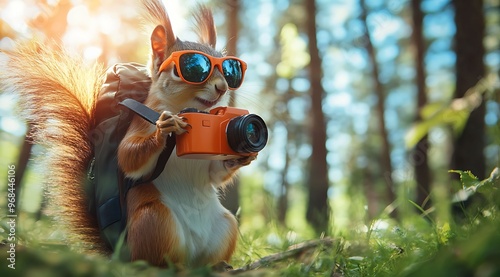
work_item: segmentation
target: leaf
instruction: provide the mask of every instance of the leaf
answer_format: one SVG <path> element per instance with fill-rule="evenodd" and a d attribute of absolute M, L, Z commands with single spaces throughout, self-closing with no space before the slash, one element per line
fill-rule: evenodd
<path fill-rule="evenodd" d="M 425 122 L 421 122 L 414 124 L 405 135 L 405 145 L 407 149 L 413 148 L 429 131 L 430 129 L 430 125 Z"/>
<path fill-rule="evenodd" d="M 469 171 L 453 170 L 448 171 L 452 173 L 457 173 L 460 175 L 460 179 L 463 187 L 463 189 L 466 189 L 475 186 L 477 186 L 480 182 L 476 176 L 472 174 L 473 173 Z"/>
<path fill-rule="evenodd" d="M 301 38 L 297 27 L 295 24 L 289 23 L 284 25 L 281 31 L 280 36 L 280 43 L 282 50 L 281 56 L 281 60 L 276 68 L 277 75 L 284 78 L 290 79 L 294 78 L 297 74 L 297 72 L 306 66 L 310 63 L 310 56 L 307 50 L 307 44 L 305 40 Z"/>
<path fill-rule="evenodd" d="M 433 102 L 435 103 L 430 103 L 421 108 L 420 113 L 421 118 L 424 120 L 430 119 L 444 108 L 446 104 L 445 104 L 441 102 Z"/>
<path fill-rule="evenodd" d="M 477 190 L 481 193 L 487 193 L 489 192 L 488 188 L 492 188 L 500 186 L 500 171 L 498 167 L 494 168 L 489 177 L 481 182 L 478 186 Z"/>
<path fill-rule="evenodd" d="M 450 225 L 448 222 L 446 222 L 440 226 L 439 226 L 437 231 L 438 235 L 439 242 L 442 244 L 447 244 L 451 234 L 451 230 Z"/>
<path fill-rule="evenodd" d="M 467 110 L 449 110 L 447 114 L 443 115 L 443 116 L 447 118 L 447 123 L 449 123 L 453 128 L 454 134 L 457 135 L 461 134 L 466 124 L 469 117 L 471 111 Z"/>
<path fill-rule="evenodd" d="M 453 129 L 455 136 L 461 133 L 469 117 L 471 111 L 465 105 L 464 107 L 456 105 L 448 105 L 439 103 L 427 104 L 422 110 L 421 113 L 423 120 L 415 123 L 408 131 L 405 137 L 405 144 L 408 149 L 413 147 L 426 135 L 427 135 L 432 128 L 445 125 L 450 125 Z"/>
<path fill-rule="evenodd" d="M 471 195 L 477 192 L 484 194 L 490 194 L 491 190 L 500 184 L 500 171 L 498 167 L 497 167 L 491 172 L 490 177 L 482 181 L 479 181 L 478 178 L 469 171 L 453 170 L 448 171 L 454 173 L 459 173 L 463 189 L 459 191 L 455 194 L 453 198 L 453 202 L 464 201 L 468 199 Z"/>

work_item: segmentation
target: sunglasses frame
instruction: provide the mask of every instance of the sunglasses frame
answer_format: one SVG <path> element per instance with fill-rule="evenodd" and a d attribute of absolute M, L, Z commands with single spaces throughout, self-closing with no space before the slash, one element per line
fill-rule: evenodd
<path fill-rule="evenodd" d="M 159 68 L 159 74 L 163 71 L 168 67 L 170 63 L 174 63 L 179 76 L 183 81 L 189 84 L 202 84 L 206 82 L 212 75 L 215 67 L 218 67 L 219 71 L 224 75 L 222 63 L 227 60 L 234 60 L 238 61 L 241 65 L 241 69 L 242 73 L 241 81 L 239 86 L 234 88 L 229 87 L 230 90 L 234 90 L 239 88 L 243 82 L 247 65 L 244 61 L 236 57 L 232 56 L 218 57 L 214 57 L 206 53 L 200 51 L 192 50 L 173 51 L 170 56 L 164 61 L 162 63 Z M 180 57 L 185 54 L 199 54 L 204 56 L 208 58 L 210 63 L 210 71 L 206 79 L 200 82 L 195 82 L 189 81 L 185 79 L 179 66 L 180 62 L 179 61 Z"/>

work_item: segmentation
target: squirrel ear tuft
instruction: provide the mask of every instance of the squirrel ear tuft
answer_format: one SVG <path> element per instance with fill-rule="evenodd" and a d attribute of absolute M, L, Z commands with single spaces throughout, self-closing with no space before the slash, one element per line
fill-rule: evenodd
<path fill-rule="evenodd" d="M 196 28 L 195 30 L 198 36 L 199 42 L 203 44 L 209 45 L 210 47 L 215 48 L 216 44 L 216 35 L 217 37 L 216 29 L 213 17 L 212 12 L 209 8 L 203 5 L 199 5 L 197 11 L 193 15 L 196 22 Z"/>
<path fill-rule="evenodd" d="M 167 12 L 165 7 L 162 1 L 154 0 L 156 1 L 146 0 L 142 1 L 144 7 L 143 12 L 143 16 L 145 20 L 156 25 L 157 25 L 151 35 L 151 44 L 154 55 L 158 54 L 159 56 L 164 55 L 168 48 L 174 45 L 176 41 L 176 37 L 173 31 L 170 19 Z"/>

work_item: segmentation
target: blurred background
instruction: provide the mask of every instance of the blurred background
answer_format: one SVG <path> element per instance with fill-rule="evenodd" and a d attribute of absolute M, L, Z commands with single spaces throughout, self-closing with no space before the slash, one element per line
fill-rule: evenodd
<path fill-rule="evenodd" d="M 239 177 L 225 195 L 224 204 L 240 216 L 242 232 L 278 226 L 292 237 L 324 232 L 335 234 L 361 229 L 377 218 L 400 220 L 425 212 L 447 218 L 451 212 L 449 203 L 461 186 L 449 169 L 469 170 L 481 180 L 487 178 L 500 159 L 500 95 L 499 74 L 500 2 L 496 0 L 407 0 L 316 0 L 225 0 L 215 1 L 165 0 L 177 36 L 182 40 L 197 40 L 191 29 L 190 10 L 199 2 L 212 6 L 218 31 L 218 50 L 224 49 L 249 63 L 246 78 L 242 87 L 235 93 L 236 104 L 264 117 L 270 132 L 268 145 L 259 155 L 257 162 L 243 169 Z M 11 49 L 16 41 L 35 37 L 56 40 L 85 58 L 89 63 L 97 61 L 109 66 L 119 62 L 148 62 L 150 28 L 143 27 L 138 11 L 138 1 L 128 0 L 0 0 L 0 49 Z M 29 128 L 15 116 L 15 96 L 0 92 L 0 190 L 5 193 L 8 165 L 16 164 L 20 211 L 25 219 L 35 221 L 40 218 L 44 208 L 43 166 L 33 167 L 39 149 L 26 143 L 24 137 Z M 7 200 L 3 196 L 0 203 L 4 207 Z"/>

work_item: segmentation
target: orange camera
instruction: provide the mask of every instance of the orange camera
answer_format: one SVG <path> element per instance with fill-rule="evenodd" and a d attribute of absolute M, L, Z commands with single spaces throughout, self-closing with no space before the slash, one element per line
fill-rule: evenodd
<path fill-rule="evenodd" d="M 185 158 L 207 159 L 214 160 L 224 160 L 253 155 L 263 149 L 267 143 L 268 135 L 267 127 L 262 118 L 254 114 L 250 114 L 247 110 L 230 107 L 218 107 L 206 112 L 191 108 L 181 111 L 179 115 L 183 117 L 189 125 L 187 128 L 187 132 L 176 137 L 176 150 L 177 156 Z"/>

